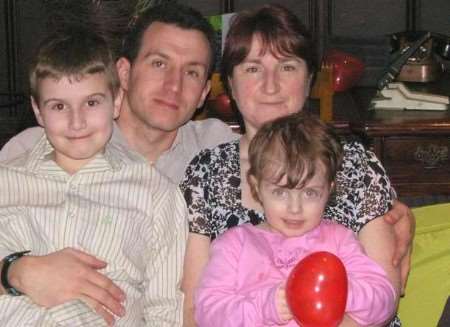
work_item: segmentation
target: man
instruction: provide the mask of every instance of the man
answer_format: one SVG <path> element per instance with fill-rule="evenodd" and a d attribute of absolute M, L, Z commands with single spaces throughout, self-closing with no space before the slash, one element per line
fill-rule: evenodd
<path fill-rule="evenodd" d="M 227 125 L 217 120 L 209 120 L 202 122 L 189 121 L 197 108 L 202 105 L 210 89 L 209 75 L 213 67 L 214 49 L 214 31 L 202 15 L 193 9 L 173 3 L 156 7 L 143 13 L 132 28 L 125 39 L 123 56 L 116 62 L 124 97 L 119 118 L 113 132 L 112 143 L 128 146 L 143 155 L 176 184 L 180 182 L 186 166 L 196 153 L 206 147 L 211 147 L 236 137 Z M 99 260 L 89 254 L 70 248 L 44 256 L 25 256 L 16 261 L 10 268 L 8 275 L 9 283 L 18 290 L 26 294 L 36 303 L 46 307 L 52 307 L 74 299 L 89 298 L 91 306 L 109 322 L 113 317 L 109 311 L 119 316 L 123 310 L 124 293 L 98 270 L 106 267 L 107 263 Z M 1 152 L 0 159 L 12 158 L 29 149 L 39 140 L 43 133 L 42 128 L 31 128 L 12 139 Z"/>
<path fill-rule="evenodd" d="M 113 132 L 112 142 L 125 144 L 143 155 L 176 184 L 180 181 L 189 162 L 199 150 L 237 138 L 226 125 L 216 120 L 207 120 L 203 122 L 189 122 L 196 108 L 202 105 L 210 89 L 209 75 L 214 62 L 214 32 L 201 14 L 180 4 L 171 3 L 149 9 L 140 16 L 124 40 L 124 53 L 117 63 L 120 81 L 125 94 L 119 118 Z M 10 284 L 42 306 L 51 307 L 77 298 L 90 298 L 91 305 L 106 318 L 112 319 L 108 310 L 117 315 L 123 310 L 123 292 L 99 271 L 108 264 L 86 253 L 70 248 L 45 256 L 24 256 L 11 266 L 8 277 Z M 34 128 L 25 131 L 11 140 L 0 153 L 0 160 L 13 157 L 32 147 L 43 132 Z M 402 249 L 401 256 L 406 253 L 405 247 L 409 247 L 413 232 L 409 232 L 411 224 L 408 219 L 400 219 L 408 216 L 409 211 L 403 206 L 392 220 L 402 222 L 395 225 L 400 231 L 399 245 Z"/>

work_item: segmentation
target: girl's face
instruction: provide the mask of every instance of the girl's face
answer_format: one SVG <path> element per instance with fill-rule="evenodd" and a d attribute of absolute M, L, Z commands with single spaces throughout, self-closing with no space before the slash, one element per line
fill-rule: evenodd
<path fill-rule="evenodd" d="M 329 197 L 331 186 L 328 181 L 323 165 L 321 163 L 317 165 L 315 176 L 301 188 L 290 189 L 283 186 L 287 180 L 281 180 L 278 184 L 273 182 L 268 179 L 264 179 L 257 184 L 257 193 L 264 210 L 266 221 L 270 229 L 287 237 L 292 237 L 301 236 L 319 225 L 327 202 Z"/>
<path fill-rule="evenodd" d="M 297 57 L 287 57 L 282 55 L 274 54 L 269 51 L 263 51 L 261 38 L 257 35 L 253 37 L 250 51 L 246 59 L 241 63 L 234 67 L 232 76 L 229 79 L 229 83 L 233 97 L 243 117 L 247 133 L 255 133 L 265 122 L 300 111 L 302 109 L 309 92 L 310 76 L 305 62 L 301 59 Z"/>

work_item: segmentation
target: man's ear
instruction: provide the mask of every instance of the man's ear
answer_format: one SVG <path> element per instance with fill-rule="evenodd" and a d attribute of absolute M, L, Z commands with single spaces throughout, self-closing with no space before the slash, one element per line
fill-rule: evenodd
<path fill-rule="evenodd" d="M 119 117 L 120 111 L 122 104 L 124 92 L 122 88 L 120 87 L 118 90 L 113 102 L 113 119 L 115 119 Z"/>
<path fill-rule="evenodd" d="M 131 65 L 128 59 L 124 57 L 120 57 L 117 61 L 116 63 L 116 67 L 118 74 L 120 82 L 120 86 L 126 91 L 128 91 L 129 78 L 130 76 Z"/>
<path fill-rule="evenodd" d="M 44 127 L 44 122 L 40 112 L 39 106 L 35 100 L 33 96 L 30 97 L 30 98 L 33 111 L 37 121 L 38 122 L 40 126 Z"/>
<path fill-rule="evenodd" d="M 208 80 L 205 85 L 198 103 L 197 106 L 197 108 L 200 108 L 204 103 L 211 89 L 211 80 Z"/>

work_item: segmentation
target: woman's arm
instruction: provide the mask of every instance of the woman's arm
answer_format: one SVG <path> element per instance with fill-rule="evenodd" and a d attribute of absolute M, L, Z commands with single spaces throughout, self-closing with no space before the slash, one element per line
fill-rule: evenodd
<path fill-rule="evenodd" d="M 204 235 L 193 233 L 189 233 L 184 264 L 184 273 L 181 288 L 185 295 L 184 302 L 184 327 L 193 327 L 197 326 L 194 316 L 195 312 L 194 303 L 194 291 L 197 286 L 201 276 L 201 274 L 208 261 L 209 256 L 210 238 Z"/>
<path fill-rule="evenodd" d="M 395 237 L 395 249 L 393 259 L 393 266 L 400 266 L 401 284 L 401 294 L 403 294 L 406 287 L 407 280 L 410 269 L 411 256 L 412 250 L 412 245 L 415 232 L 415 218 L 410 208 L 398 200 L 394 200 L 392 209 L 383 216 L 385 222 L 386 222 L 393 226 Z"/>
<path fill-rule="evenodd" d="M 386 273 L 393 287 L 396 294 L 396 303 L 395 307 L 397 307 L 400 293 L 400 270 L 398 266 L 396 268 L 393 264 L 392 258 L 394 254 L 396 244 L 394 231 L 392 226 L 385 222 L 384 219 L 374 219 L 363 227 L 358 236 L 361 243 L 367 255 L 381 266 Z"/>

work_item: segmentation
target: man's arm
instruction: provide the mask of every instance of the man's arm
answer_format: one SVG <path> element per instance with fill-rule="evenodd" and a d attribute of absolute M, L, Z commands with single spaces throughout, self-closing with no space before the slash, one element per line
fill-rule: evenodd
<path fill-rule="evenodd" d="M 114 317 L 111 312 L 119 316 L 124 316 L 124 308 L 121 302 L 125 299 L 125 295 L 121 289 L 97 270 L 105 267 L 106 263 L 90 255 L 74 249 L 68 248 L 43 256 L 25 256 L 17 260 L 11 266 L 8 274 L 8 278 L 11 285 L 28 296 L 37 304 L 45 308 L 51 308 L 76 299 L 82 300 L 86 303 L 109 323 L 114 322 Z M 5 289 L 1 288 L 2 295 Z"/>
<path fill-rule="evenodd" d="M 42 127 L 33 127 L 25 130 L 10 139 L 3 147 L 0 152 L 0 161 L 6 161 L 17 157 L 27 151 L 31 150 L 44 134 L 44 131 Z"/>

